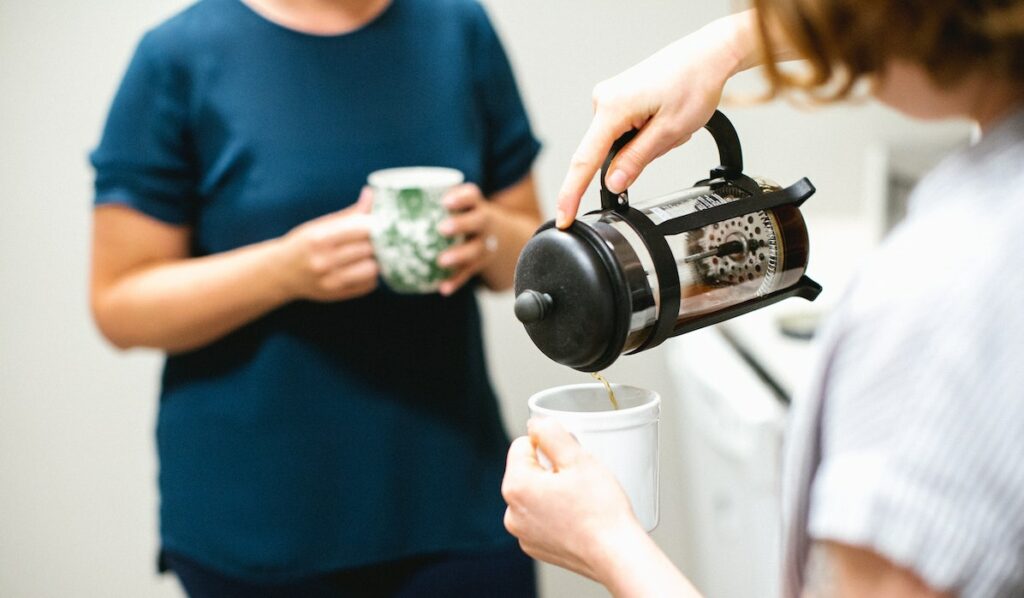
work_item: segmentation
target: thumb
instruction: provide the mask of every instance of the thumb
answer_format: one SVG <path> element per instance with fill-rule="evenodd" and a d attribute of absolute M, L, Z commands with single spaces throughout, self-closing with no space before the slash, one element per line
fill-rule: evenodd
<path fill-rule="evenodd" d="M 373 196 L 372 189 L 368 186 L 364 186 L 361 190 L 356 202 L 343 208 L 337 210 L 324 215 L 317 219 L 344 219 L 356 215 L 367 215 L 372 212 Z"/>
<path fill-rule="evenodd" d="M 582 448 L 576 439 L 559 423 L 549 418 L 532 418 L 528 423 L 528 432 L 533 442 L 551 461 L 555 471 L 571 466 L 576 463 L 582 453 Z"/>
<path fill-rule="evenodd" d="M 355 213 L 368 214 L 372 212 L 373 198 L 373 194 L 372 189 L 368 186 L 363 186 L 356 203 L 351 207 Z"/>

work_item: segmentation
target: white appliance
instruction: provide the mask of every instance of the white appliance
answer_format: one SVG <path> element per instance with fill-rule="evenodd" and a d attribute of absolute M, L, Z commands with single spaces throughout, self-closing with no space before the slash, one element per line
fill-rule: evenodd
<path fill-rule="evenodd" d="M 681 402 L 678 432 L 684 452 L 684 470 L 690 509 L 688 534 L 697 569 L 689 573 L 700 590 L 706 595 L 718 598 L 763 596 L 769 598 L 777 594 L 779 563 L 779 467 L 786 411 L 773 389 L 762 381 L 727 341 L 716 326 L 695 332 L 675 341 L 673 362 L 682 366 L 672 369 Z"/>

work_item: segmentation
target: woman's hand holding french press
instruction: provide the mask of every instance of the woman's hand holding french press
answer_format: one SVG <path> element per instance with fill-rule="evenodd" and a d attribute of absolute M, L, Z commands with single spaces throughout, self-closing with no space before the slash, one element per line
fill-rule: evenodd
<path fill-rule="evenodd" d="M 306 299 L 325 302 L 351 299 L 367 294 L 377 287 L 379 270 L 370 239 L 371 227 L 370 218 L 371 192 L 364 188 L 357 203 L 350 207 L 309 221 L 298 226 L 281 238 L 278 243 L 282 284 L 289 299 Z"/>
<path fill-rule="evenodd" d="M 631 185 L 650 162 L 683 143 L 707 123 L 720 101 L 724 85 L 730 76 L 751 65 L 752 45 L 742 33 L 750 20 L 749 13 L 741 13 L 712 23 L 670 45 L 624 72 L 598 84 L 593 91 L 593 120 L 573 156 L 558 197 L 557 225 L 564 229 L 571 224 L 578 210 L 582 195 L 603 163 L 614 141 L 629 130 L 639 128 L 639 134 L 620 150 L 607 171 L 606 185 L 611 192 L 621 192 Z"/>

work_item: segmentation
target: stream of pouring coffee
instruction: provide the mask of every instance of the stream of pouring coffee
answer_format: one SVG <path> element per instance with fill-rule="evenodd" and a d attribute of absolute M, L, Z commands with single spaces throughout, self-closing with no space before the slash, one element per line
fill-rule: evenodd
<path fill-rule="evenodd" d="M 596 379 L 602 383 L 605 387 L 607 391 L 610 402 L 614 410 L 618 410 L 619 406 L 614 393 L 608 381 L 604 378 L 602 374 L 598 372 L 592 372 L 591 375 Z"/>

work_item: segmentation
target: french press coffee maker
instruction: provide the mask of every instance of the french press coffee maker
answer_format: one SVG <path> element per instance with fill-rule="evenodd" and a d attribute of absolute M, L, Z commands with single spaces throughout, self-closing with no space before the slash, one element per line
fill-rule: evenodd
<path fill-rule="evenodd" d="M 622 353 L 635 353 L 658 346 L 668 338 L 723 321 L 794 296 L 814 301 L 822 287 L 804 275 L 808 259 L 808 233 L 799 206 L 816 191 L 806 177 L 786 188 L 744 175 L 740 142 L 731 122 L 717 110 L 705 126 L 717 144 L 721 164 L 691 188 L 631 205 L 626 191 L 618 195 L 607 190 L 604 177 L 612 159 L 637 133 L 636 129 L 620 137 L 613 145 L 601 170 L 601 208 L 579 218 L 565 231 L 556 230 L 552 221 L 544 225 L 524 247 L 515 271 L 515 313 L 538 348 L 552 360 L 588 373 L 609 367 Z"/>

